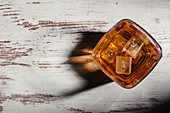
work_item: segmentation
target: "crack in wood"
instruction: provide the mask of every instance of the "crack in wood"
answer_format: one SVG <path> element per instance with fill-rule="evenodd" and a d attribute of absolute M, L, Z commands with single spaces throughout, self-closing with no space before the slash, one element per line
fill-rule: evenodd
<path fill-rule="evenodd" d="M 0 99 L 1 102 L 6 101 L 10 101 L 8 100 L 20 102 L 25 105 L 29 105 L 40 104 L 49 104 L 51 100 L 52 101 L 57 100 L 55 99 L 59 97 L 60 96 L 55 96 L 51 94 L 43 94 L 37 93 L 35 94 L 12 94 L 9 96 L 2 96 Z"/>
<path fill-rule="evenodd" d="M 73 111 L 77 113 L 93 113 L 91 112 L 80 109 L 72 108 L 72 107 L 67 110 Z"/>

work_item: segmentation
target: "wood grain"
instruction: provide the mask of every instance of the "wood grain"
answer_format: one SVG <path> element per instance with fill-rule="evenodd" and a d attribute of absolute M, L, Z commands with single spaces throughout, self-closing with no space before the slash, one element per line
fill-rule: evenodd
<path fill-rule="evenodd" d="M 170 0 L 160 0 L 145 0 L 141 1 L 131 0 L 74 0 L 41 0 L 35 1 L 31 0 L 1 0 L 0 3 L 0 64 L 0 112 L 5 113 L 16 113 L 21 112 L 30 113 L 34 112 L 43 113 L 71 113 L 113 113 L 117 112 L 122 113 L 142 113 L 146 112 L 151 113 L 156 111 L 167 110 L 170 100 L 170 79 L 169 75 L 170 71 L 170 17 Z M 136 22 L 149 32 L 159 43 L 163 50 L 163 56 L 160 62 L 150 74 L 138 85 L 134 88 L 129 90 L 122 88 L 112 81 L 96 66 L 91 57 L 91 53 L 94 46 L 107 31 L 117 22 L 125 17 L 133 20 Z"/>

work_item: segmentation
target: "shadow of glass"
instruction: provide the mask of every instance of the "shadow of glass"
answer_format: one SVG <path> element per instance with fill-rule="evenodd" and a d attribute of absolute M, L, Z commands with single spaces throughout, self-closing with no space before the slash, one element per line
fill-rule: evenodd
<path fill-rule="evenodd" d="M 73 70 L 74 70 L 79 74 L 77 75 L 83 79 L 85 83 L 82 83 L 84 86 L 80 88 L 63 93 L 65 94 L 60 95 L 61 98 L 71 96 L 87 90 L 106 84 L 113 81 L 104 74 L 97 66 L 92 58 L 92 51 L 95 46 L 101 38 L 105 33 L 103 32 L 78 32 L 79 35 L 80 33 L 80 38 L 81 40 L 77 45 L 72 51 L 69 56 L 69 60 L 66 62 L 64 63 L 71 65 Z M 162 113 L 162 111 L 166 113 L 170 113 L 169 107 L 170 105 L 170 101 L 168 100 L 167 102 L 163 103 L 160 104 L 151 108 L 143 108 L 139 108 L 133 109 L 134 113 L 136 111 L 140 113 L 156 113 Z M 157 100 L 153 99 L 153 103 L 154 102 Z M 130 109 L 126 109 L 126 111 L 128 110 Z M 141 109 L 143 110 L 140 112 Z M 131 108 L 130 111 L 132 111 Z"/>
<path fill-rule="evenodd" d="M 82 78 L 84 83 L 83 82 L 84 86 L 78 89 L 76 89 L 67 93 L 64 94 L 64 96 L 70 96 L 81 92 L 92 88 L 97 87 L 104 84 L 111 82 L 114 82 L 104 74 L 99 68 L 94 61 L 91 54 L 93 49 L 97 43 L 105 33 L 103 32 L 78 32 L 79 35 L 80 34 L 81 38 L 80 36 L 81 41 L 79 43 L 70 54 L 69 57 L 69 61 L 65 63 L 67 63 L 71 65 L 73 70 L 75 70 L 78 74 L 78 76 Z"/>

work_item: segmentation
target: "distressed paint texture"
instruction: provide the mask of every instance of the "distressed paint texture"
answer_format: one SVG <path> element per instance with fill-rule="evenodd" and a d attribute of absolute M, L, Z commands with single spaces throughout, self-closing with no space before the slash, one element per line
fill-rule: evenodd
<path fill-rule="evenodd" d="M 16 113 L 21 112 L 30 113 L 34 112 L 41 113 L 71 113 L 113 113 L 117 112 L 122 113 L 142 113 L 147 112 L 151 113 L 157 111 L 158 113 L 160 109 L 167 109 L 167 105 L 170 105 L 169 99 L 170 99 L 170 79 L 169 75 L 170 71 L 169 67 L 170 63 L 170 1 L 166 0 L 154 0 L 156 1 L 145 0 L 141 1 L 131 0 L 123 1 L 125 0 L 69 0 L 39 0 L 35 1 L 25 0 L 0 0 L 0 7 L 0 71 L 0 112 L 5 113 Z M 146 29 L 160 44 L 163 50 L 163 56 L 160 62 L 147 78 L 142 81 L 139 85 L 132 89 L 128 90 L 121 88 L 107 77 L 95 64 L 91 56 L 92 49 L 104 34 L 106 32 L 117 22 L 124 18 L 130 18 Z"/>

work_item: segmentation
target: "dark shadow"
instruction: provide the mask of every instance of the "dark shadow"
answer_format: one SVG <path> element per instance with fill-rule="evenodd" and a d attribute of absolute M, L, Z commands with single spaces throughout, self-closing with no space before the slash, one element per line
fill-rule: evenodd
<path fill-rule="evenodd" d="M 77 33 L 81 36 L 80 37 L 76 39 L 81 41 L 78 44 L 70 54 L 69 57 L 69 61 L 68 61 L 64 63 L 69 64 L 71 65 L 73 70 L 74 70 L 78 73 L 78 77 L 80 77 L 83 79 L 83 83 L 82 83 L 84 86 L 78 89 L 76 89 L 67 93 L 66 93 L 62 96 L 70 96 L 81 92 L 98 86 L 111 82 L 113 81 L 109 78 L 101 71 L 92 58 L 92 51 L 95 46 L 97 43 L 105 33 L 103 32 L 79 32 Z"/>
<path fill-rule="evenodd" d="M 167 100 L 167 101 L 159 105 L 155 106 L 152 108 L 147 112 L 145 113 L 170 113 L 170 99 Z"/>

